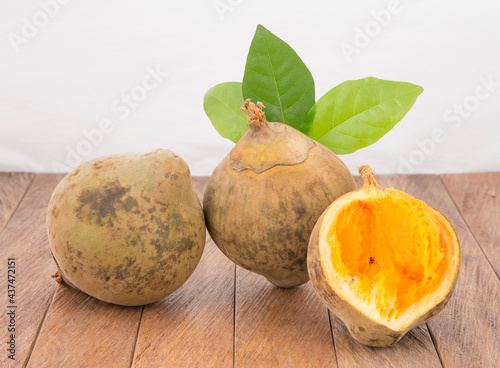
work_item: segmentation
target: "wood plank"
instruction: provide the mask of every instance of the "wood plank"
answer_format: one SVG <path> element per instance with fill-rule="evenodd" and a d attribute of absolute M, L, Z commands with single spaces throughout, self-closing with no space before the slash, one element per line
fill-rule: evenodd
<path fill-rule="evenodd" d="M 339 367 L 440 367 L 442 366 L 428 330 L 425 324 L 409 332 L 397 343 L 391 347 L 381 348 L 368 347 L 358 343 L 351 336 L 344 324 L 331 313 L 331 323 Z M 377 177 L 383 185 L 393 186 L 391 182 L 387 183 L 386 176 Z M 362 184 L 362 179 L 356 175 L 355 181 L 360 188 Z M 397 189 L 401 189 L 400 185 L 406 185 L 406 182 L 398 182 L 393 184 Z"/>
<path fill-rule="evenodd" d="M 7 257 L 14 257 L 16 261 L 15 278 L 16 326 L 15 336 L 16 344 L 16 361 L 8 360 L 4 350 L 0 356 L 0 367 L 20 366 L 26 363 L 48 307 L 56 289 L 56 285 L 50 275 L 56 269 L 50 254 L 46 235 L 45 218 L 46 208 L 52 191 L 62 177 L 61 175 L 47 175 L 41 174 L 36 176 L 24 198 L 0 236 L 1 268 L 0 288 L 4 291 L 3 304 L 4 308 L 8 306 L 7 293 Z M 1 328 L 0 338 L 2 342 L 6 343 L 8 333 L 7 328 Z M 24 187 L 31 176 L 27 175 L 23 181 Z M 21 191 L 17 192 L 18 197 Z"/>
<path fill-rule="evenodd" d="M 231 367 L 233 363 L 234 296 L 234 281 L 235 265 L 224 256 L 207 235 L 207 244 L 201 260 L 194 273 L 180 289 L 165 299 L 145 307 L 142 319 L 133 363 L 134 367 L 178 366 L 189 367 Z M 200 199 L 208 178 L 193 178 L 193 185 Z"/>
<path fill-rule="evenodd" d="M 143 315 L 133 363 L 133 367 L 177 366 L 194 367 L 232 367 L 233 361 L 233 330 L 234 290 L 234 266 L 218 249 L 209 239 L 200 263 L 194 273 L 182 287 L 164 300 L 145 306 Z"/>
<path fill-rule="evenodd" d="M 487 251 L 487 247 L 498 242 L 496 221 L 489 224 L 490 228 L 480 228 L 480 216 L 496 218 L 498 208 L 495 201 L 499 186 L 491 183 L 483 186 L 480 176 L 470 182 L 465 190 L 454 179 L 452 185 L 442 176 L 448 189 L 464 214 L 470 227 L 483 246 L 484 254 L 438 176 L 380 176 L 382 186 L 392 186 L 422 199 L 445 214 L 456 228 L 462 247 L 462 268 L 455 294 L 443 312 L 428 323 L 408 333 L 400 342 L 389 348 L 371 348 L 360 345 L 352 339 L 342 323 L 332 316 L 330 330 L 328 313 L 314 293 L 310 284 L 293 289 L 278 289 L 263 278 L 238 267 L 235 274 L 235 266 L 209 241 L 200 265 L 182 288 L 164 300 L 145 307 L 141 320 L 142 307 L 121 307 L 101 302 L 67 286 L 57 286 L 49 276 L 55 269 L 49 250 L 45 230 L 45 210 L 51 193 L 62 175 L 37 175 L 15 213 L 11 215 L 17 204 L 15 200 L 7 203 L 12 212 L 1 212 L 5 203 L 0 204 L 0 222 L 8 223 L 0 237 L 1 258 L 16 257 L 17 273 L 16 286 L 18 305 L 17 362 L 7 361 L 4 353 L 0 357 L 0 367 L 23 366 L 27 361 L 48 307 L 52 303 L 27 366 L 114 366 L 229 366 L 233 364 L 233 327 L 235 335 L 234 361 L 236 366 L 333 366 L 337 366 L 438 367 L 442 364 L 446 367 L 500 367 L 500 333 L 498 324 L 500 292 L 500 282 L 485 256 L 493 263 L 498 252 Z M 476 209 L 475 192 L 489 197 L 494 206 L 485 199 Z M 199 196 L 207 179 L 193 178 Z M 12 184 L 9 193 L 22 197 L 22 189 Z M 1 341 L 7 341 L 6 329 L 2 329 Z M 7 289 L 5 277 L 0 283 L 0 288 Z M 0 200 L 3 186 L 0 173 Z M 27 189 L 29 183 L 25 177 L 22 181 Z M 438 358 L 431 336 L 439 354 Z"/>
<path fill-rule="evenodd" d="M 264 277 L 237 267 L 236 278 L 235 345 L 235 367 L 336 367 L 335 351 L 331 334 L 327 309 L 316 296 L 310 282 L 297 288 L 285 289 L 276 287 L 268 282 Z"/>
<path fill-rule="evenodd" d="M 141 313 L 143 307 L 124 307 L 103 302 L 66 285 L 59 285 L 53 303 L 52 303 L 28 364 L 28 367 L 130 367 L 134 347 Z"/>
<path fill-rule="evenodd" d="M 468 228 L 439 177 L 435 176 L 421 175 L 417 176 L 381 176 L 380 181 L 382 186 L 390 186 L 404 191 L 423 200 L 428 204 L 442 212 L 451 222 L 455 228 L 461 243 L 462 258 L 460 274 L 456 290 L 448 305 L 438 316 L 431 320 L 427 324 L 440 357 L 441 361 L 445 367 L 500 367 L 500 331 L 498 320 L 500 313 L 500 283 L 494 272 Z"/>
<path fill-rule="evenodd" d="M 0 173 L 0 234 L 14 212 L 25 193 L 35 176 L 35 174 L 29 173 Z"/>
<path fill-rule="evenodd" d="M 500 276 L 500 172 L 494 173 L 479 173 L 443 175 L 441 177 L 455 203 L 462 214 L 472 233 L 478 242 L 499 278 Z"/>

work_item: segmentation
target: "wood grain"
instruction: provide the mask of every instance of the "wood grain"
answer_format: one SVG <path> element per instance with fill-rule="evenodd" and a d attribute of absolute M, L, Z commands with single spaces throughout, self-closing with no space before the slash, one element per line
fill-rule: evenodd
<path fill-rule="evenodd" d="M 62 176 L 58 175 L 45 175 L 41 174 L 36 176 L 27 193 L 0 236 L 1 270 L 0 287 L 2 291 L 2 306 L 7 307 L 7 257 L 16 257 L 16 278 L 15 282 L 16 294 L 16 361 L 8 360 L 3 348 L 0 357 L 0 367 L 22 366 L 27 361 L 48 307 L 56 289 L 56 285 L 50 275 L 56 269 L 49 251 L 45 225 L 45 214 L 50 195 Z M 0 335 L 3 347 L 7 339 L 7 328 L 2 327 Z M 19 197 L 21 191 L 11 190 L 10 194 Z M 3 203 L 12 203 L 16 201 L 11 198 Z"/>
<path fill-rule="evenodd" d="M 236 279 L 235 348 L 235 367 L 336 367 L 335 351 L 330 330 L 327 309 L 316 296 L 310 283 L 291 289 L 278 288 L 271 284 L 263 277 L 237 267 Z"/>
<path fill-rule="evenodd" d="M 11 216 L 18 205 L 35 176 L 33 173 L 0 173 L 0 234 L 3 229 L 11 217 Z"/>
<path fill-rule="evenodd" d="M 230 367 L 233 363 L 233 351 L 234 281 L 235 265 L 224 256 L 207 235 L 207 241 L 203 256 L 194 273 L 182 287 L 170 296 L 163 300 L 145 307 L 138 338 L 133 365 L 135 367 L 171 366 L 194 367 Z M 200 199 L 208 178 L 193 178 L 193 185 Z"/>
<path fill-rule="evenodd" d="M 498 277 L 500 277 L 500 172 L 495 173 L 481 173 L 465 174 L 443 175 L 441 177 L 452 198 L 469 226 L 474 236 L 483 250 L 486 256 L 493 267 Z"/>
<path fill-rule="evenodd" d="M 56 295 L 52 303 L 28 364 L 29 367 L 130 367 L 142 307 L 125 307 L 111 304 L 100 301 L 66 285 L 60 285 L 57 290 Z"/>
<path fill-rule="evenodd" d="M 49 251 L 45 230 L 45 212 L 50 194 L 62 175 L 0 174 L 0 227 L 6 226 L 0 236 L 1 271 L 6 269 L 5 258 L 16 256 L 17 273 L 16 286 L 18 308 L 17 361 L 8 361 L 4 353 L 0 354 L 0 366 L 59 367 L 81 367 L 232 366 L 245 367 L 336 367 L 366 367 L 440 367 L 500 367 L 500 334 L 498 320 L 500 313 L 500 282 L 485 255 L 495 267 L 498 254 L 498 191 L 500 187 L 497 174 L 467 174 L 463 176 L 445 175 L 442 179 L 466 218 L 467 224 L 438 176 L 380 176 L 382 186 L 392 186 L 424 200 L 448 217 L 457 231 L 462 247 L 461 273 L 454 296 L 442 313 L 427 323 L 408 333 L 400 342 L 389 348 L 369 348 L 355 342 L 341 322 L 329 314 L 314 293 L 310 283 L 294 289 L 278 289 L 261 277 L 233 265 L 209 239 L 202 260 L 192 276 L 177 292 L 161 301 L 145 307 L 122 307 L 101 302 L 67 286 L 57 286 L 49 276 L 56 269 Z M 207 178 L 194 178 L 193 182 L 198 195 L 202 194 Z M 6 342 L 6 329 L 1 328 L 0 340 Z M 0 289 L 7 290 L 6 278 L 1 278 Z M 16 210 L 17 204 L 29 186 L 28 190 Z M 482 243 L 483 252 L 476 240 Z"/>
<path fill-rule="evenodd" d="M 331 316 L 332 333 L 334 337 L 338 363 L 338 367 L 442 367 L 439 358 L 426 325 L 421 326 L 408 332 L 400 341 L 391 347 L 383 348 L 378 348 L 368 347 L 358 343 L 351 337 L 345 325 L 330 312 Z M 382 185 L 393 186 L 398 189 L 407 183 L 399 182 L 392 182 L 389 178 L 376 176 L 380 180 Z M 360 188 L 362 184 L 362 179 L 356 175 L 355 181 Z"/>
<path fill-rule="evenodd" d="M 133 367 L 152 367 L 156 366 L 175 367 L 231 367 L 233 363 L 234 266 L 217 248 L 210 239 L 206 245 L 202 260 L 189 280 L 177 291 L 163 300 L 145 307 L 134 357 Z"/>
<path fill-rule="evenodd" d="M 381 186 L 392 186 L 423 200 L 428 204 L 442 212 L 452 223 L 458 235 L 461 245 L 462 258 L 460 274 L 456 290 L 447 307 L 437 316 L 427 323 L 442 363 L 446 367 L 500 367 L 500 334 L 498 320 L 500 313 L 500 283 L 493 270 L 473 237 L 439 177 L 433 176 L 418 176 L 389 176 L 380 178 Z"/>

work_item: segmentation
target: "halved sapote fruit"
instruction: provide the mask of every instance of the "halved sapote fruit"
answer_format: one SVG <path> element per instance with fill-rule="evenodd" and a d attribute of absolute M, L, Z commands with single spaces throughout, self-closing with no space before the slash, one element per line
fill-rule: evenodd
<path fill-rule="evenodd" d="M 389 346 L 396 342 L 409 330 L 425 322 L 436 315 L 443 309 L 453 293 L 458 276 L 460 264 L 460 248 L 457 236 L 452 226 L 445 216 L 422 201 L 396 189 L 382 189 L 375 179 L 370 166 L 363 166 L 358 169 L 364 180 L 363 188 L 344 195 L 331 204 L 318 220 L 311 236 L 308 252 L 308 269 L 311 281 L 317 294 L 332 312 L 344 322 L 353 337 L 362 344 L 373 346 Z"/>

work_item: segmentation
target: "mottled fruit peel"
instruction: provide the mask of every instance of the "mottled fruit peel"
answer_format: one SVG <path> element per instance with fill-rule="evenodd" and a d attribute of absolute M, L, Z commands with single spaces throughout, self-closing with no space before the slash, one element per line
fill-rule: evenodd
<path fill-rule="evenodd" d="M 157 301 L 177 290 L 189 277 L 200 260 L 204 246 L 206 233 L 201 205 L 192 187 L 189 168 L 181 158 L 168 150 L 157 150 L 144 155 L 129 153 L 110 155 L 86 162 L 69 173 L 57 186 L 49 202 L 47 217 L 47 228 L 51 251 L 58 268 L 60 280 L 100 300 L 121 305 L 142 305 Z"/>
<path fill-rule="evenodd" d="M 382 189 L 375 179 L 370 166 L 363 166 L 359 169 L 365 183 L 361 189 L 342 196 L 329 206 L 317 222 L 310 239 L 308 255 L 308 269 L 315 291 L 332 312 L 344 322 L 355 339 L 364 344 L 374 346 L 387 346 L 396 342 L 409 330 L 427 321 L 442 310 L 451 296 L 456 284 L 460 263 L 460 248 L 458 239 L 452 226 L 443 215 L 423 202 L 403 192 L 393 189 Z"/>
<path fill-rule="evenodd" d="M 242 110 L 248 115 L 250 128 L 213 172 L 206 188 L 203 205 L 208 231 L 216 244 L 226 256 L 241 267 L 264 276 L 272 283 L 281 287 L 295 287 L 308 281 L 307 264 L 307 249 L 309 237 L 316 221 L 323 211 L 334 199 L 356 188 L 352 175 L 339 158 L 331 151 L 290 126 L 266 121 L 261 102 L 256 105 L 247 100 Z"/>

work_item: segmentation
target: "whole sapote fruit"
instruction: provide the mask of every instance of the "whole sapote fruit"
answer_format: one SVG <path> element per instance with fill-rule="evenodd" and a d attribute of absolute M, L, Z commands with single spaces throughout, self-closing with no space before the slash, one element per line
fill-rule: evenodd
<path fill-rule="evenodd" d="M 191 183 L 189 168 L 181 158 L 170 151 L 162 149 L 144 155 L 131 153 L 117 154 L 99 158 L 84 163 L 65 176 L 55 189 L 48 206 L 47 225 L 50 248 L 58 267 L 58 276 L 66 283 L 94 297 L 107 302 L 130 306 L 147 304 L 161 299 L 178 289 L 190 276 L 200 260 L 205 242 L 205 227 L 202 209 Z"/>
<path fill-rule="evenodd" d="M 366 165 L 359 168 L 364 181 L 363 187 L 339 198 L 328 207 L 318 221 L 311 235 L 308 254 L 308 266 L 312 284 L 319 297 L 334 314 L 344 322 L 353 338 L 363 344 L 382 347 L 394 344 L 409 330 L 424 323 L 436 315 L 445 307 L 455 288 L 459 273 L 461 256 L 459 242 L 453 227 L 443 214 L 422 201 L 396 189 L 382 189 L 376 180 L 370 167 Z"/>
<path fill-rule="evenodd" d="M 327 206 L 335 199 L 345 193 L 357 189 L 353 177 L 339 158 L 327 148 L 286 124 L 266 121 L 262 103 L 255 105 L 247 99 L 242 109 L 248 116 L 250 129 L 246 132 L 231 151 L 216 168 L 208 181 L 204 198 L 204 210 L 207 228 L 213 240 L 225 255 L 239 266 L 264 276 L 272 283 L 281 287 L 294 287 L 309 281 L 306 260 L 309 237 L 316 221 Z"/>

